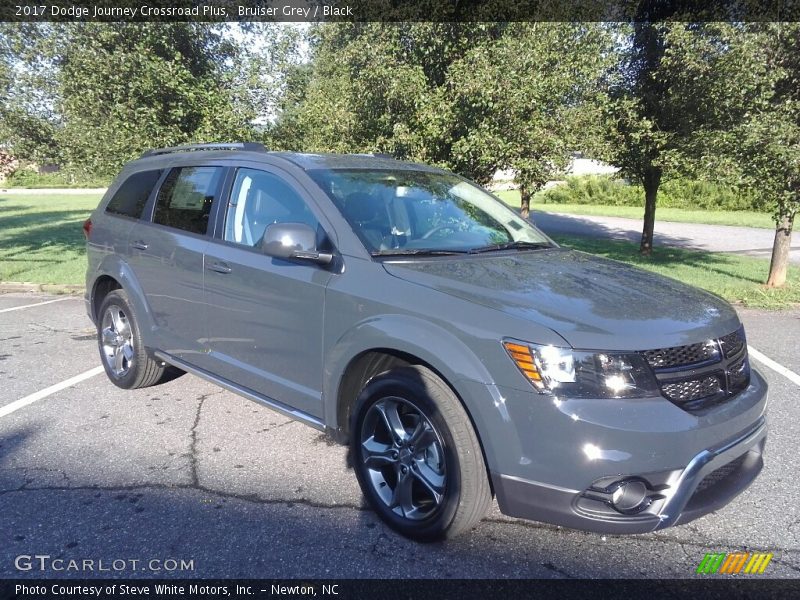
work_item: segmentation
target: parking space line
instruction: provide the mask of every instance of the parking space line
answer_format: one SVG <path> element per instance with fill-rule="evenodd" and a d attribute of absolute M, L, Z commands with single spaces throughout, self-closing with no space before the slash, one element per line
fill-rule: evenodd
<path fill-rule="evenodd" d="M 68 379 L 22 398 L 0 408 L 0 418 L 12 413 L 50 395 L 104 372 L 103 366 L 99 366 Z"/>
<path fill-rule="evenodd" d="M 751 346 L 748 345 L 748 350 L 751 356 L 764 365 L 785 377 L 800 387 L 800 375 L 794 372 L 773 360 Z"/>
<path fill-rule="evenodd" d="M 62 301 L 71 299 L 73 296 L 66 296 L 64 297 L 55 299 L 37 303 L 20 306 L 12 307 L 10 308 L 0 309 L 0 313 L 4 313 L 44 305 Z"/>
<path fill-rule="evenodd" d="M 73 377 L 43 389 L 13 402 L 0 408 L 0 418 L 8 415 L 20 409 L 57 392 L 95 376 L 103 372 L 104 368 L 101 365 Z M 773 360 L 751 346 L 748 346 L 748 350 L 751 356 L 764 365 L 785 377 L 800 387 L 800 375 L 794 372 Z"/>

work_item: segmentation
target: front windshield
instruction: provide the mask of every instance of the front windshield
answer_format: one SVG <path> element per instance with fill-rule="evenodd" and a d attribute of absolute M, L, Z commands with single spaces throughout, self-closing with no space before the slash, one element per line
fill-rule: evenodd
<path fill-rule="evenodd" d="M 434 172 L 403 170 L 313 170 L 309 174 L 331 198 L 368 250 L 377 257 L 402 254 L 453 253 L 500 250 L 510 248 L 550 247 L 552 243 L 545 235 L 509 208 L 476 186 L 454 175 Z"/>

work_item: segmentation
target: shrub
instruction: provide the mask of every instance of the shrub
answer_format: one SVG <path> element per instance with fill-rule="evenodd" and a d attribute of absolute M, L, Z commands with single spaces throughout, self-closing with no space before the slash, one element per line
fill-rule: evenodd
<path fill-rule="evenodd" d="M 17 169 L 19 164 L 17 159 L 16 159 L 11 155 L 1 150 L 0 151 L 0 180 L 3 180 L 11 174 Z"/>
<path fill-rule="evenodd" d="M 740 191 L 733 187 L 702 181 L 683 179 L 675 179 L 664 182 L 659 189 L 658 207 L 715 210 L 744 210 L 767 211 L 765 204 L 756 194 Z M 536 201 L 557 204 L 585 204 L 619 206 L 644 206 L 644 189 L 638 185 L 630 185 L 621 180 L 605 176 L 576 176 L 567 178 L 565 183 L 539 193 Z"/>
<path fill-rule="evenodd" d="M 593 176 L 575 176 L 567 178 L 565 183 L 554 187 L 540 193 L 539 199 L 544 202 L 559 204 L 582 204 L 626 206 L 641 205 L 642 201 L 637 197 L 637 188 L 628 185 L 623 182 L 609 177 Z"/>
<path fill-rule="evenodd" d="M 52 173 L 40 173 L 28 168 L 19 168 L 9 175 L 3 185 L 7 187 L 30 188 L 89 188 L 106 187 L 110 183 L 107 179 L 89 175 L 81 175 L 64 171 L 60 171 Z"/>

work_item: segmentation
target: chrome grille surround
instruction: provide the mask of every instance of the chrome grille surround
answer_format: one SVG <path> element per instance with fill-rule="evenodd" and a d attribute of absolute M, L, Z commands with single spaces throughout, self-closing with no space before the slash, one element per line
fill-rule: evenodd
<path fill-rule="evenodd" d="M 690 412 L 699 412 L 735 396 L 749 386 L 750 372 L 744 329 L 740 329 L 714 340 L 688 345 L 642 352 L 655 374 L 663 396 L 678 406 Z"/>

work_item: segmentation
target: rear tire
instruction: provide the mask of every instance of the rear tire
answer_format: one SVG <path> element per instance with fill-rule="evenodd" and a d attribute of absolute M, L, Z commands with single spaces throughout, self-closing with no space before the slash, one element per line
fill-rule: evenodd
<path fill-rule="evenodd" d="M 464 407 L 449 387 L 433 372 L 421 365 L 394 369 L 375 377 L 364 388 L 358 398 L 351 433 L 351 451 L 355 473 L 368 503 L 387 524 L 402 535 L 425 542 L 451 538 L 474 527 L 485 515 L 492 498 L 488 477 L 479 441 Z"/>
<path fill-rule="evenodd" d="M 135 389 L 147 387 L 171 380 L 183 374 L 180 370 L 165 364 L 151 355 L 144 345 L 137 319 L 125 291 L 120 288 L 107 293 L 100 306 L 97 321 L 98 344 L 101 360 L 109 379 L 117 386 L 124 389 Z"/>

